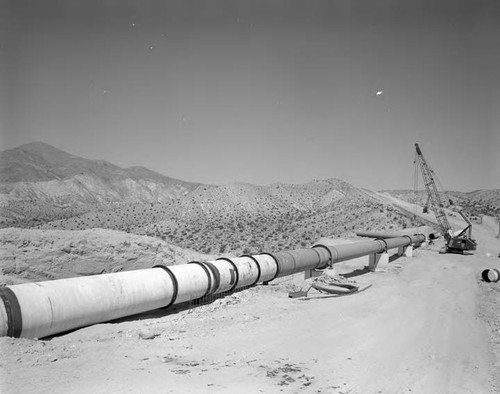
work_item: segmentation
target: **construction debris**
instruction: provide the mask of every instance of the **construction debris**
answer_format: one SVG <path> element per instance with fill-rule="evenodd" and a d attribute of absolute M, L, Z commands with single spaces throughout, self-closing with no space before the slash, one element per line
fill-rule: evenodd
<path fill-rule="evenodd" d="M 356 281 L 344 277 L 335 273 L 333 269 L 324 270 L 320 277 L 306 279 L 298 291 L 288 293 L 290 298 L 307 297 L 309 291 L 312 288 L 322 293 L 339 296 L 351 294 L 365 290 L 371 286 L 371 284 L 367 285 L 359 285 Z"/>

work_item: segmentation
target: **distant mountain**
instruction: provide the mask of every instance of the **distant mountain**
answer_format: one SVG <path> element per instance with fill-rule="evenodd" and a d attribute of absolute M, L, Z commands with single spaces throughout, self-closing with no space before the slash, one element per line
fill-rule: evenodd
<path fill-rule="evenodd" d="M 165 185 L 180 184 L 195 187 L 199 184 L 193 184 L 165 176 L 143 167 L 136 167 L 122 168 L 103 160 L 91 160 L 72 155 L 43 142 L 32 142 L 13 149 L 0 152 L 0 183 L 37 182 L 55 180 L 65 180 L 80 175 L 88 175 L 107 180 L 121 180 L 125 179 L 142 180 L 151 180 Z"/>
<path fill-rule="evenodd" d="M 82 214 L 97 209 L 107 208 L 110 204 L 123 203 L 142 203 L 175 200 L 197 188 L 199 184 L 186 182 L 165 176 L 142 167 L 122 168 L 103 160 L 90 160 L 73 155 L 41 142 L 33 142 L 13 149 L 0 152 L 0 226 L 31 225 Z"/>

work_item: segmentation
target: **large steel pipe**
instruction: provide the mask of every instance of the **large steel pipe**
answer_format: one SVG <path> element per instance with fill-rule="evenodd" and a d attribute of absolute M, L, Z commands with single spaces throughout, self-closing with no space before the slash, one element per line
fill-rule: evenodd
<path fill-rule="evenodd" d="M 316 244 L 312 248 L 321 248 L 329 251 L 331 258 L 331 264 L 333 264 L 352 259 L 372 254 L 379 253 L 395 248 L 407 246 L 411 244 L 416 244 L 418 245 L 425 241 L 425 236 L 422 234 L 418 234 L 414 235 L 407 235 L 396 238 L 379 239 L 371 241 L 358 242 L 349 244 L 333 245 Z"/>
<path fill-rule="evenodd" d="M 150 269 L 57 280 L 0 287 L 0 336 L 40 338 L 97 323 L 103 322 L 201 298 L 213 294 L 228 292 L 262 282 L 267 282 L 276 278 L 316 268 L 323 268 L 332 264 L 398 247 L 422 243 L 426 238 L 422 235 L 416 235 L 331 246 L 319 244 L 312 248 L 233 258 L 222 258 L 212 261 L 200 262 L 171 266 L 156 266 Z"/>
<path fill-rule="evenodd" d="M 372 238 L 379 239 L 398 238 L 406 236 L 412 236 L 410 232 L 409 231 L 403 232 L 380 231 L 359 231 L 361 232 L 356 232 L 356 235 L 362 237 Z M 424 242 L 426 237 L 422 234 L 414 234 L 420 236 L 420 235 L 424 236 Z"/>
<path fill-rule="evenodd" d="M 392 238 L 397 238 L 407 234 L 402 232 L 398 232 L 378 231 L 359 231 L 355 233 L 357 236 L 362 237 L 381 239 Z"/>
<path fill-rule="evenodd" d="M 281 277 L 308 270 L 326 267 L 330 260 L 330 254 L 322 250 L 314 248 L 309 249 L 303 249 L 273 253 L 269 253 L 276 261 L 278 269 L 275 277 Z"/>
<path fill-rule="evenodd" d="M 272 256 L 268 254 L 260 254 L 252 256 L 257 262 L 260 268 L 261 275 L 259 281 L 260 282 L 267 282 L 273 280 L 277 276 L 278 272 L 278 264 Z"/>
<path fill-rule="evenodd" d="M 163 307 L 171 303 L 175 289 L 171 276 L 161 269 L 149 269 L 86 277 L 73 278 L 16 285 L 0 288 L 2 302 L 0 302 L 0 336 L 39 338 L 77 328 Z"/>

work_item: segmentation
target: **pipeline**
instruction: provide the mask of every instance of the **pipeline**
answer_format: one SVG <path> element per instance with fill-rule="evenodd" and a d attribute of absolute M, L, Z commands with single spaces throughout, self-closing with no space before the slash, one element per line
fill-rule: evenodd
<path fill-rule="evenodd" d="M 379 253 L 398 247 L 422 243 L 426 236 L 418 235 L 332 246 L 321 244 L 314 245 L 312 248 L 261 254 L 251 256 L 247 255 L 235 258 L 222 258 L 211 261 L 169 266 L 162 265 L 147 269 L 49 281 L 19 284 L 0 288 L 0 336 L 35 338 L 41 338 L 79 328 L 178 304 L 202 298 L 211 295 L 240 289 L 262 282 L 268 282 L 277 278 L 313 269 L 321 269 L 339 262 L 375 253 Z"/>
<path fill-rule="evenodd" d="M 356 232 L 356 235 L 360 237 L 374 238 L 378 239 L 395 238 L 404 236 L 407 233 L 400 232 L 370 231 L 358 231 L 360 232 Z"/>

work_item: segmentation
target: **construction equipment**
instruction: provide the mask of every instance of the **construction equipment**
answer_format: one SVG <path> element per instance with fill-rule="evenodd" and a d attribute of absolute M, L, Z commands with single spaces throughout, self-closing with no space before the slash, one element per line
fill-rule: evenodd
<path fill-rule="evenodd" d="M 476 250 L 477 245 L 476 241 L 472 238 L 472 224 L 460 210 L 457 211 L 462 217 L 466 221 L 467 225 L 464 229 L 454 232 L 448 221 L 435 181 L 435 174 L 426 161 L 418 144 L 419 143 L 415 143 L 416 153 L 416 161 L 420 166 L 428 196 L 426 204 L 424 207 L 424 212 L 428 211 L 429 206 L 434 213 L 446 243 L 444 252 L 449 253 L 458 253 L 462 254 L 466 251 Z M 454 205 L 451 199 L 449 201 L 450 205 Z"/>

